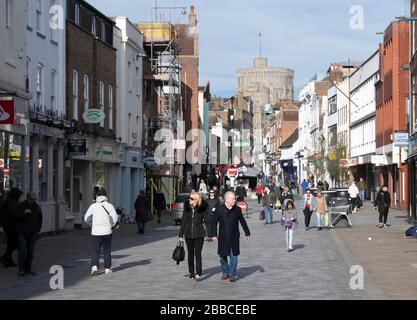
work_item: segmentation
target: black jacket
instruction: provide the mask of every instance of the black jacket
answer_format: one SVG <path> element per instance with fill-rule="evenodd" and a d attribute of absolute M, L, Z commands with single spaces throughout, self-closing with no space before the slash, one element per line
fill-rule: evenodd
<path fill-rule="evenodd" d="M 180 227 L 179 237 L 184 238 L 184 237 L 189 239 L 204 238 L 206 235 L 206 230 L 208 222 L 207 210 L 208 206 L 206 202 L 202 201 L 201 205 L 195 208 L 191 208 L 187 200 L 184 205 L 184 211 L 181 223 L 181 229 Z"/>
<path fill-rule="evenodd" d="M 243 199 L 248 196 L 247 195 L 246 188 L 242 186 L 238 186 L 236 189 L 236 196 Z"/>
<path fill-rule="evenodd" d="M 154 200 L 154 207 L 158 210 L 164 210 L 162 209 L 166 208 L 166 201 L 165 197 L 163 193 L 155 193 Z"/>
<path fill-rule="evenodd" d="M 40 206 L 34 202 L 31 206 L 25 201 L 23 202 L 18 204 L 16 211 L 17 227 L 17 232 L 28 235 L 38 234 L 40 232 L 42 225 L 42 212 Z M 29 209 L 33 212 L 26 214 L 24 213 L 26 209 Z"/>
<path fill-rule="evenodd" d="M 374 204 L 375 207 L 378 207 L 379 212 L 383 212 L 387 207 L 389 209 L 391 204 L 391 200 L 390 193 L 388 192 L 383 192 L 382 190 L 378 192 L 375 203 Z"/>
<path fill-rule="evenodd" d="M 6 200 L 4 202 L 1 207 L 1 224 L 4 230 L 7 231 L 16 231 L 16 211 L 18 203 L 19 197 L 24 193 L 20 190 L 16 188 L 12 188 L 9 193 Z"/>
<path fill-rule="evenodd" d="M 212 220 L 212 225 L 210 229 L 209 237 L 213 237 L 217 236 L 217 224 L 219 224 L 218 243 L 218 253 L 221 257 L 230 256 L 230 250 L 233 249 L 233 255 L 240 255 L 239 240 L 240 236 L 239 227 L 239 221 L 243 228 L 246 236 L 250 236 L 250 231 L 244 218 L 242 214 L 241 208 L 235 205 L 232 209 L 228 209 L 225 204 L 221 204 L 221 205 L 217 207 Z"/>

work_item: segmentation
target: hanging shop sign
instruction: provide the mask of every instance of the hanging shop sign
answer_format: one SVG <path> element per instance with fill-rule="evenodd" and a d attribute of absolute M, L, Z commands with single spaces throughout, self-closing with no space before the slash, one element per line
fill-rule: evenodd
<path fill-rule="evenodd" d="M 103 111 L 99 109 L 90 109 L 85 112 L 84 113 L 82 116 L 85 122 L 85 123 L 92 124 L 96 124 L 101 122 L 105 119 L 105 115 Z"/>
<path fill-rule="evenodd" d="M 69 157 L 70 156 L 76 156 L 80 155 L 85 156 L 87 151 L 86 144 L 86 140 L 84 139 L 68 139 L 67 148 Z"/>

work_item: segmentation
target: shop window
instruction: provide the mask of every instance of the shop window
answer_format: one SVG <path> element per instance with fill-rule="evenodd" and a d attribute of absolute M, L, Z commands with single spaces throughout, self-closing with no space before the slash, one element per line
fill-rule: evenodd
<path fill-rule="evenodd" d="M 22 136 L 8 133 L 2 131 L 0 134 L 0 190 L 3 195 L 3 191 L 7 191 L 14 187 L 18 188 L 22 190 L 23 184 L 23 140 Z"/>

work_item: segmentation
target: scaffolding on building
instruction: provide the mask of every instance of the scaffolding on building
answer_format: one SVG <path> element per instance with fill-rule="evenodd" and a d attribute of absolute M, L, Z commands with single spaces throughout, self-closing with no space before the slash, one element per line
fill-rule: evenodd
<path fill-rule="evenodd" d="M 147 23 L 139 23 L 135 26 L 144 33 L 144 49 L 150 62 L 150 73 L 144 77 L 145 86 L 150 86 L 152 94 L 156 96 L 155 112 L 149 115 L 143 115 L 144 139 L 144 147 L 148 150 L 154 150 L 161 142 L 155 140 L 155 133 L 161 129 L 166 129 L 172 132 L 172 136 L 175 140 L 177 136 L 177 123 L 182 120 L 183 116 L 181 106 L 181 66 L 178 58 L 179 54 L 179 49 L 177 39 L 177 34 L 175 26 L 169 22 L 151 22 Z M 163 153 L 159 161 L 161 163 L 147 167 L 146 174 L 148 189 L 152 202 L 155 192 L 164 192 L 169 199 L 167 202 L 169 212 L 179 190 L 179 177 L 181 173 L 179 169 L 179 165 L 175 163 L 175 151 Z M 163 135 L 162 140 L 167 139 Z"/>

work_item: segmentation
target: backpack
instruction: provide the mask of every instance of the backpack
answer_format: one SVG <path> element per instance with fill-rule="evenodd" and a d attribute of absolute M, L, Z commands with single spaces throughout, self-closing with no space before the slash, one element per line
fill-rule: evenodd
<path fill-rule="evenodd" d="M 410 227 L 405 231 L 405 235 L 409 237 L 417 237 L 417 225 L 414 225 Z"/>

